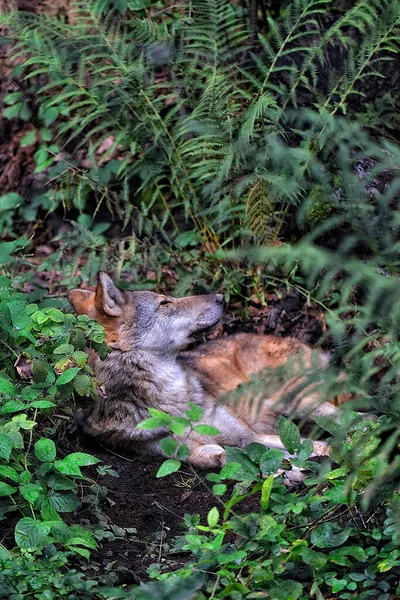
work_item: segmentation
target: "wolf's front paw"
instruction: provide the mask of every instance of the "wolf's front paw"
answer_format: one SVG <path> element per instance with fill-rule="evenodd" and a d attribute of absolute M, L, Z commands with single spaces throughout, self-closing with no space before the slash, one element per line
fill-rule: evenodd
<path fill-rule="evenodd" d="M 224 448 L 215 444 L 205 444 L 197 447 L 192 450 L 189 457 L 189 461 L 194 465 L 205 469 L 222 467 L 226 461 L 226 454 Z"/>
<path fill-rule="evenodd" d="M 330 449 L 328 444 L 326 442 L 322 441 L 314 441 L 313 444 L 314 449 L 312 455 L 310 456 L 329 456 Z"/>

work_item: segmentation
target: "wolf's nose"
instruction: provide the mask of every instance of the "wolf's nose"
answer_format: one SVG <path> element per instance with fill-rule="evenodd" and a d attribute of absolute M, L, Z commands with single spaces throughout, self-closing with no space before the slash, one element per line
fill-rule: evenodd
<path fill-rule="evenodd" d="M 216 294 L 215 299 L 216 303 L 222 305 L 224 304 L 224 296 L 221 294 Z"/>

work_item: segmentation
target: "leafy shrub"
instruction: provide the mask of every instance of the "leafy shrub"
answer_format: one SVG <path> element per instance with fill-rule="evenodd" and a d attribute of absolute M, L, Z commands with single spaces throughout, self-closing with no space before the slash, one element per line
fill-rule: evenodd
<path fill-rule="evenodd" d="M 88 357 L 84 347 L 89 344 L 104 356 L 107 349 L 104 343 L 104 331 L 99 325 L 86 318 L 65 314 L 57 308 L 33 303 L 30 297 L 37 297 L 37 293 L 26 294 L 18 290 L 15 281 L 1 275 L 0 282 L 1 345 L 0 350 L 0 519 L 16 514 L 22 516 L 15 524 L 14 536 L 17 547 L 26 552 L 39 552 L 52 544 L 57 544 L 88 558 L 91 550 L 97 547 L 90 530 L 77 525 L 67 525 L 59 514 L 74 512 L 80 504 L 77 481 L 85 478 L 80 468 L 98 463 L 98 459 L 86 453 L 76 452 L 60 458 L 54 441 L 42 435 L 43 426 L 56 407 L 71 413 L 70 398 L 74 395 L 87 396 L 95 393 L 93 373 L 87 363 Z M 38 420 L 43 422 L 38 428 Z"/>

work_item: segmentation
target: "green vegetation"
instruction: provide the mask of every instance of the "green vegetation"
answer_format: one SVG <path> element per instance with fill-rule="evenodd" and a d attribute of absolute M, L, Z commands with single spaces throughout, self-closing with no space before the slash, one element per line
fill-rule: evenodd
<path fill-rule="evenodd" d="M 293 0 L 278 7 L 259 1 L 197 0 L 193 3 L 140 0 L 77 0 L 69 3 L 65 14 L 9 12 L 0 17 L 12 59 L 11 86 L 4 98 L 2 117 L 17 130 L 17 149 L 31 159 L 29 191 L 7 187 L 0 199 L 0 515 L 3 535 L 0 550 L 0 598 L 52 600 L 61 597 L 91 600 L 101 598 L 197 600 L 270 598 L 276 600 L 396 598 L 400 596 L 399 501 L 400 445 L 400 307 L 398 90 L 394 89 L 400 48 L 400 3 L 389 0 L 330 1 L 326 0 Z M 67 289 L 92 282 L 100 267 L 114 273 L 123 287 L 172 288 L 177 295 L 219 287 L 246 312 L 250 304 L 266 305 L 266 293 L 292 289 L 322 309 L 335 358 L 323 381 L 313 382 L 331 397 L 345 392 L 353 398 L 340 423 L 318 418 L 318 427 L 328 435 L 336 464 L 314 462 L 294 423 L 281 419 L 279 431 L 295 465 L 310 472 L 304 486 L 290 491 L 281 483 L 289 466 L 280 451 L 253 444 L 244 450 L 228 449 L 228 463 L 220 472 L 206 475 L 216 499 L 205 524 L 197 514 L 185 516 L 186 533 L 173 540 L 173 551 L 187 553 L 186 565 L 176 570 L 163 560 L 149 568 L 150 583 L 110 588 L 90 571 L 91 560 L 108 527 L 106 518 L 82 526 L 75 510 L 94 506 L 99 516 L 106 490 L 90 477 L 114 473 L 90 454 L 65 449 L 59 412 L 72 416 L 76 399 L 97 395 L 87 352 L 89 346 L 105 357 L 104 329 L 86 317 L 74 317 L 62 296 Z M 201 414 L 192 406 L 184 423 L 155 412 L 144 426 L 201 427 Z M 185 458 L 186 447 L 177 447 L 172 439 L 163 441 L 168 458 L 160 468 L 159 476 L 171 475 Z M 42 239 L 58 251 L 32 259 Z M 39 284 L 35 274 L 51 274 L 51 294 Z M 51 231 L 53 215 L 66 221 L 68 230 Z M 255 397 L 267 382 L 261 377 L 253 382 Z M 352 410 L 369 411 L 377 419 L 358 418 Z"/>

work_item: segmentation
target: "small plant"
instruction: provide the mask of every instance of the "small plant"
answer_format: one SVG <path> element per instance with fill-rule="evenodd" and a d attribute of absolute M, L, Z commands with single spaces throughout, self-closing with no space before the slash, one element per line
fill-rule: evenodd
<path fill-rule="evenodd" d="M 51 425 L 52 415 L 55 409 L 71 413 L 70 399 L 76 394 L 80 396 L 95 395 L 95 389 L 92 370 L 87 364 L 88 356 L 84 348 L 90 345 L 104 356 L 107 351 L 102 327 L 88 319 L 65 314 L 55 307 L 42 307 L 29 301 L 29 295 L 14 288 L 13 281 L 2 275 L 0 282 L 1 346 L 0 352 L 0 519 L 9 518 L 14 524 L 14 541 L 22 552 L 41 552 L 50 545 L 58 545 L 87 558 L 96 546 L 95 539 L 88 529 L 78 525 L 67 525 L 60 515 L 74 512 L 81 503 L 77 481 L 86 479 L 80 467 L 98 464 L 99 460 L 89 454 L 78 452 L 60 456 L 54 441 L 42 433 L 47 419 Z M 39 417 L 42 422 L 40 428 L 38 424 Z"/>

